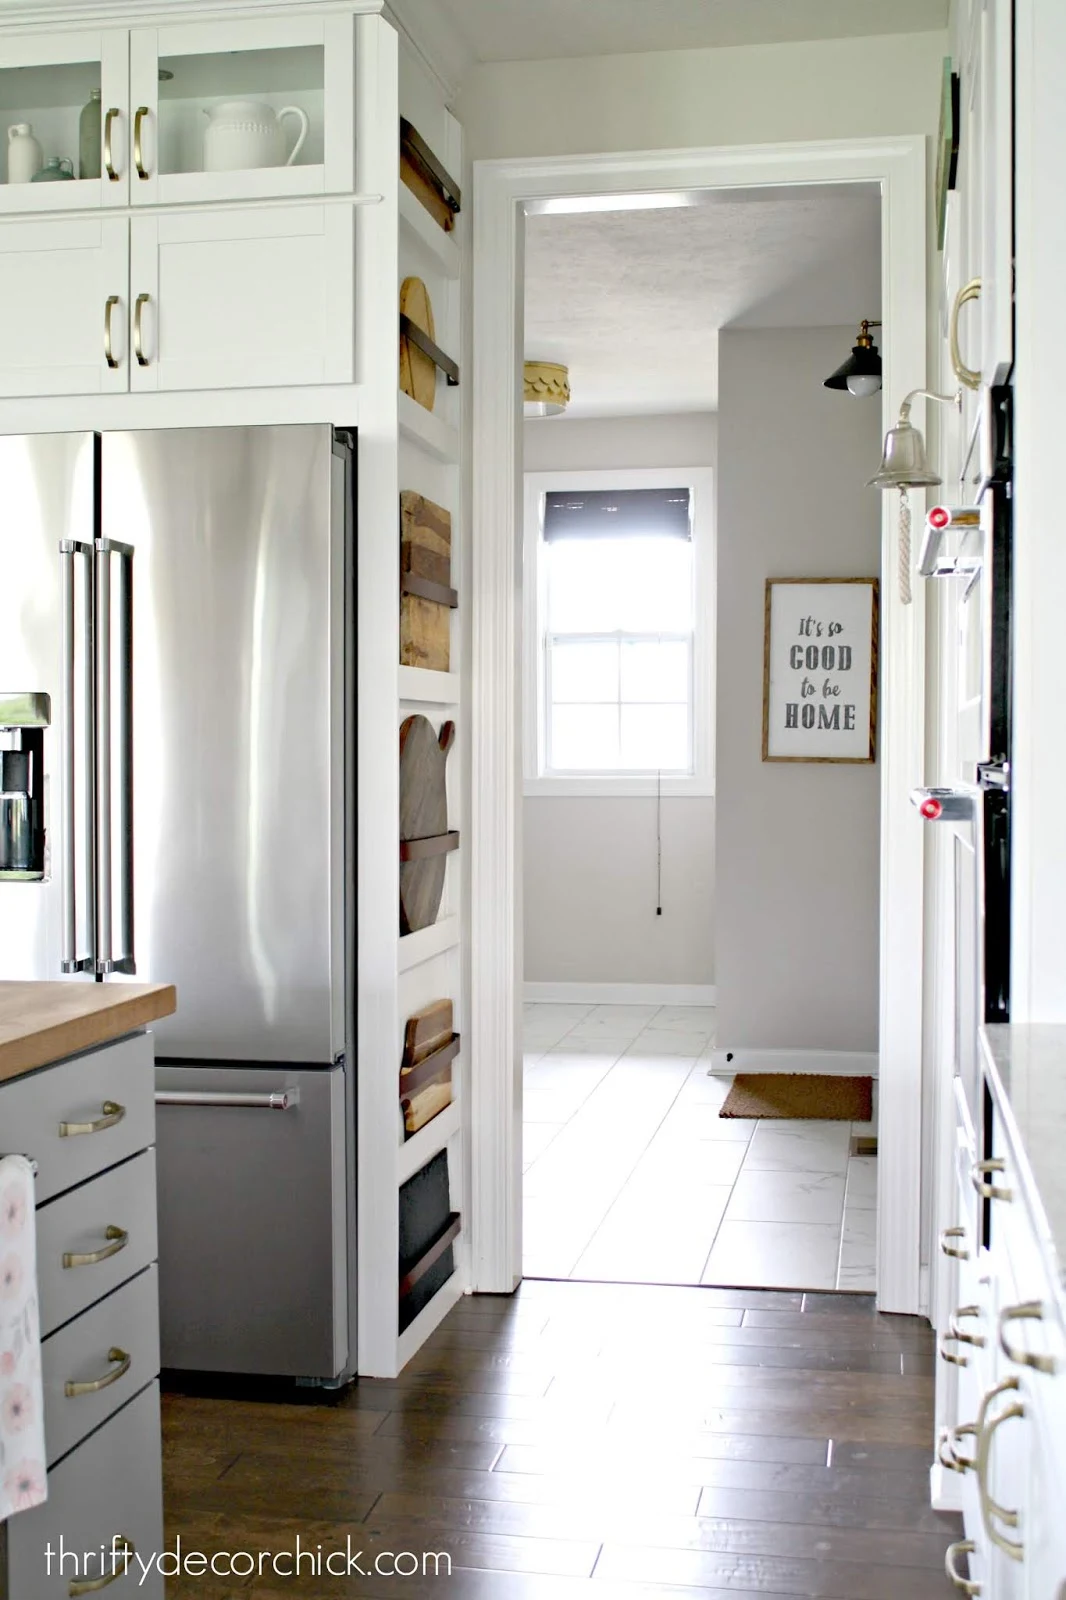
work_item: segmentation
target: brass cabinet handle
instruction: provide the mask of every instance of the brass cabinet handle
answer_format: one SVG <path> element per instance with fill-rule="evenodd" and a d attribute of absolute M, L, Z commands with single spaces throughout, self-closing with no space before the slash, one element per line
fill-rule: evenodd
<path fill-rule="evenodd" d="M 103 164 L 109 180 L 118 181 L 120 175 L 114 164 L 113 155 L 112 133 L 114 124 L 120 113 L 118 107 L 111 107 L 106 112 L 104 124 L 103 151 Z"/>
<path fill-rule="evenodd" d="M 105 357 L 108 367 L 116 370 L 120 364 L 113 351 L 112 326 L 112 319 L 114 308 L 120 304 L 120 297 L 116 295 L 109 295 L 105 303 L 104 332 L 104 349 Z"/>
<path fill-rule="evenodd" d="M 133 342 L 136 359 L 140 367 L 147 367 L 150 359 L 145 355 L 143 345 L 142 320 L 144 306 L 150 303 L 150 295 L 141 292 L 136 298 L 133 323 Z"/>
<path fill-rule="evenodd" d="M 978 1419 L 978 1445 L 976 1467 L 982 1518 L 986 1532 L 993 1543 L 1015 1561 L 1023 1561 L 1024 1549 L 1022 1543 L 1008 1538 L 995 1526 L 994 1519 L 1013 1529 L 1018 1528 L 1018 1512 L 1003 1508 L 993 1499 L 988 1486 L 991 1451 L 994 1434 L 1008 1420 L 1025 1417 L 1025 1407 L 1019 1402 L 1010 1403 L 998 1416 L 989 1419 L 988 1412 L 993 1402 L 1002 1395 L 1018 1390 L 1018 1379 L 1010 1378 L 998 1384 L 986 1394 L 982 1402 Z"/>
<path fill-rule="evenodd" d="M 1039 1301 L 1029 1301 L 1005 1308 L 999 1315 L 999 1342 L 1003 1353 L 1015 1364 L 1028 1367 L 1041 1373 L 1051 1375 L 1057 1371 L 1057 1364 L 1053 1357 L 1016 1349 L 1009 1342 L 1006 1331 L 1009 1323 L 1016 1320 L 1043 1320 L 1043 1304 Z"/>
<path fill-rule="evenodd" d="M 978 1431 L 976 1423 L 966 1423 L 947 1429 L 941 1437 L 938 1447 L 937 1454 L 940 1464 L 947 1469 L 963 1474 L 976 1466 L 976 1457 L 965 1457 L 957 1454 L 954 1447 L 962 1436 L 976 1436 Z"/>
<path fill-rule="evenodd" d="M 1008 1201 L 1013 1200 L 1013 1194 L 1010 1189 L 983 1182 L 985 1175 L 1001 1173 L 1005 1170 L 1005 1163 L 1000 1157 L 975 1163 L 971 1171 L 971 1180 L 975 1189 L 981 1198 Z"/>
<path fill-rule="evenodd" d="M 126 1114 L 126 1108 L 117 1102 L 105 1100 L 102 1105 L 102 1116 L 94 1120 L 86 1122 L 72 1122 L 64 1121 L 59 1124 L 59 1137 L 67 1137 L 94 1134 L 114 1126 L 123 1120 Z"/>
<path fill-rule="evenodd" d="M 950 356 L 953 369 L 957 378 L 966 387 L 976 391 L 980 386 L 981 373 L 966 366 L 961 357 L 958 334 L 958 323 L 961 310 L 965 304 L 979 298 L 981 291 L 981 280 L 975 277 L 961 289 L 956 297 L 951 315 L 949 334 Z"/>
<path fill-rule="evenodd" d="M 112 1242 L 97 1250 L 86 1253 L 64 1252 L 62 1262 L 63 1268 L 73 1268 L 96 1264 L 112 1257 L 125 1248 L 130 1240 L 128 1232 L 115 1225 L 108 1225 L 105 1231 L 105 1238 Z"/>
<path fill-rule="evenodd" d="M 969 1357 L 951 1351 L 946 1348 L 947 1342 L 956 1336 L 949 1332 L 942 1337 L 938 1344 L 938 1355 L 946 1362 L 964 1368 L 969 1366 Z"/>
<path fill-rule="evenodd" d="M 115 1534 L 111 1541 L 112 1571 L 95 1579 L 83 1579 L 71 1581 L 68 1587 L 68 1596 L 75 1597 L 100 1591 L 128 1573 L 130 1564 L 136 1553 L 134 1543 L 122 1534 Z M 119 1570 L 115 1565 L 115 1557 L 121 1554 L 125 1557 L 124 1565 Z"/>
<path fill-rule="evenodd" d="M 958 1572 L 955 1564 L 958 1557 L 973 1554 L 976 1548 L 973 1540 L 962 1540 L 950 1545 L 945 1553 L 945 1573 L 954 1586 L 967 1596 L 980 1596 L 982 1587 L 980 1583 L 965 1578 Z"/>
<path fill-rule="evenodd" d="M 983 1335 L 963 1332 L 958 1327 L 958 1322 L 964 1319 L 973 1318 L 981 1318 L 983 1314 L 981 1306 L 969 1305 L 957 1309 L 949 1321 L 949 1330 L 947 1337 L 954 1341 L 969 1344 L 982 1349 L 986 1347 L 987 1341 Z"/>
<path fill-rule="evenodd" d="M 966 1237 L 966 1229 L 961 1226 L 945 1228 L 940 1235 L 940 1249 L 945 1256 L 965 1261 L 970 1259 L 969 1251 L 951 1246 L 947 1241 L 954 1239 L 961 1239 Z"/>
<path fill-rule="evenodd" d="M 150 175 L 143 163 L 142 132 L 144 120 L 150 114 L 149 107 L 142 105 L 137 108 L 134 119 L 133 150 L 134 166 L 140 179 L 147 180 Z"/>
<path fill-rule="evenodd" d="M 70 1398 L 99 1392 L 116 1382 L 128 1372 L 132 1359 L 130 1355 L 118 1347 L 111 1347 L 108 1352 L 108 1361 L 113 1364 L 109 1371 L 99 1378 L 93 1380 L 81 1381 L 67 1380 L 64 1387 L 65 1395 Z"/>

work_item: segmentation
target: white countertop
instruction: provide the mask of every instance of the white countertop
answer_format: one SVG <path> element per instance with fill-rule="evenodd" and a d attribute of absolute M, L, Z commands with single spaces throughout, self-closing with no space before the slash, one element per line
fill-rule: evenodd
<path fill-rule="evenodd" d="M 998 1109 L 1026 1204 L 1049 1272 L 1060 1291 L 1060 1310 L 1066 1318 L 1066 1065 L 1066 1025 L 1039 1024 L 986 1026 L 981 1032 L 985 1068 Z"/>

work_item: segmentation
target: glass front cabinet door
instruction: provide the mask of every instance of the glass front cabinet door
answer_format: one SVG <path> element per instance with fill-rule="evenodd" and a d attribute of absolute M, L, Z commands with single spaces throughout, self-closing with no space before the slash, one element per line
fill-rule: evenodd
<path fill-rule="evenodd" d="M 5 39 L 0 65 L 0 134 L 4 147 L 0 175 L 0 213 L 53 212 L 129 204 L 129 34 L 124 30 L 101 30 Z"/>
<path fill-rule="evenodd" d="M 301 18 L 275 18 L 137 29 L 130 35 L 131 201 L 135 205 L 340 193 L 354 189 L 354 27 L 351 15 Z"/>

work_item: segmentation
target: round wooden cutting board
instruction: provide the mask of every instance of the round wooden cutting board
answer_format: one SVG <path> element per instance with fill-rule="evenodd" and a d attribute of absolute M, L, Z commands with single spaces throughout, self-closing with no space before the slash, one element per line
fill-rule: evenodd
<path fill-rule="evenodd" d="M 455 722 L 444 722 L 438 737 L 427 717 L 417 715 L 407 718 L 400 727 L 400 839 L 405 842 L 447 834 L 446 758 L 455 737 Z M 447 854 L 438 854 L 422 859 L 400 863 L 400 919 L 402 935 L 431 925 L 437 918 L 444 887 Z"/>
<path fill-rule="evenodd" d="M 401 333 L 400 340 L 400 388 L 425 408 L 432 411 L 435 403 L 437 380 L 437 369 L 433 361 Z M 417 276 L 405 278 L 400 288 L 400 311 L 435 342 L 435 326 L 429 294 L 425 283 Z"/>

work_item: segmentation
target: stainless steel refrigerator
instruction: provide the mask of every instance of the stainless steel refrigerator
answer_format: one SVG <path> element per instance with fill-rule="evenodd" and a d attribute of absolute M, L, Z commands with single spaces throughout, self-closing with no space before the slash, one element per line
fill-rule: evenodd
<path fill-rule="evenodd" d="M 174 982 L 178 1013 L 156 1027 L 161 1306 L 164 1366 L 341 1380 L 355 1370 L 354 799 L 355 431 L 305 425 L 0 438 L 0 693 L 50 695 L 52 720 L 44 735 L 44 880 L 0 880 L 0 976 Z"/>

